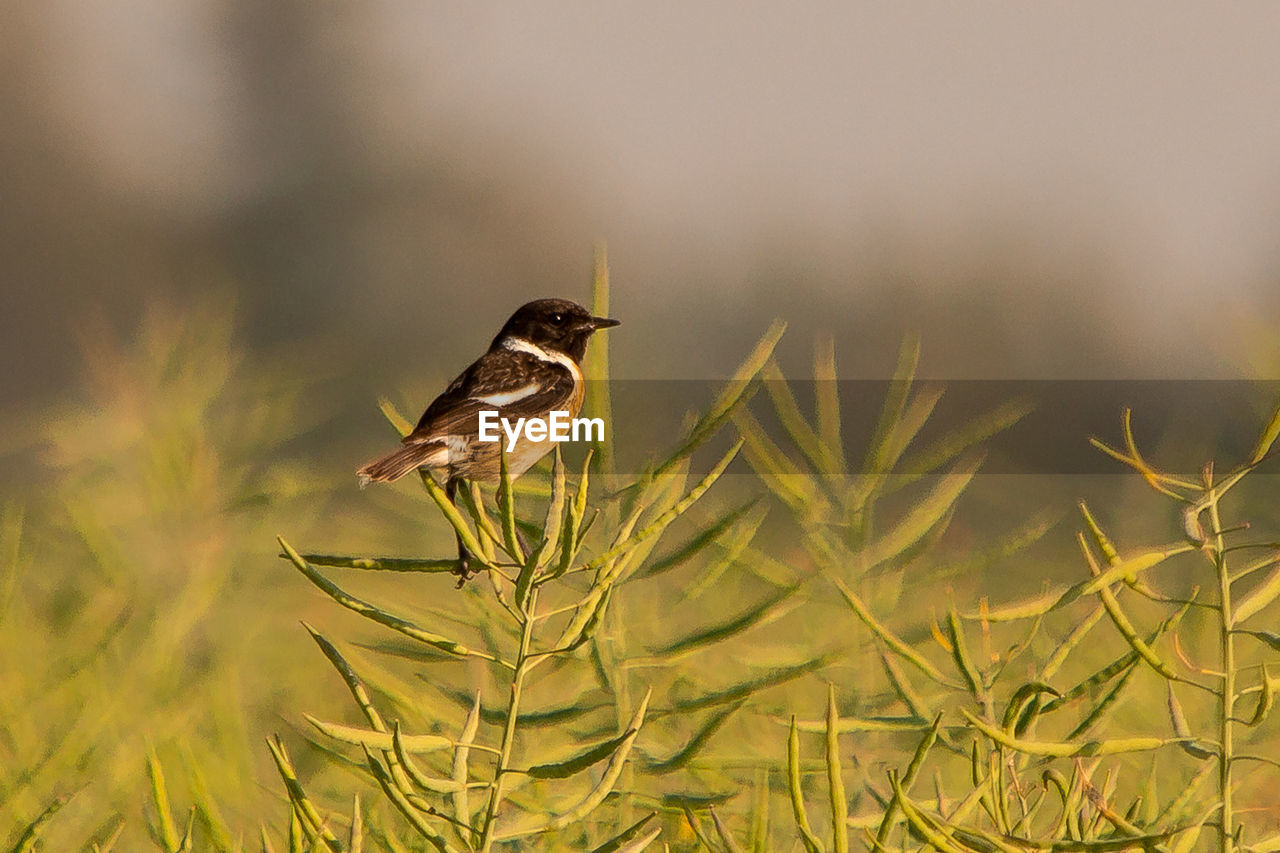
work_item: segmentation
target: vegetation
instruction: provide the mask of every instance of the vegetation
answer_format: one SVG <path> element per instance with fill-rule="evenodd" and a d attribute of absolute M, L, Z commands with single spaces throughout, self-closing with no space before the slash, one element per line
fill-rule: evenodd
<path fill-rule="evenodd" d="M 1013 400 L 952 430 L 930 429 L 944 390 L 916 380 L 919 345 L 907 342 L 866 444 L 855 454 L 832 341 L 818 342 L 811 385 L 787 381 L 774 355 L 784 329 L 770 328 L 704 412 L 635 477 L 618 474 L 608 445 L 566 458 L 557 453 L 519 481 L 465 491 L 456 509 L 429 476 L 419 497 L 387 489 L 352 510 L 287 453 L 301 428 L 296 378 L 235 359 L 229 315 L 207 306 L 194 321 L 159 312 L 146 323 L 138 347 L 94 350 L 93 397 L 45 427 L 54 487 L 26 508 L 10 503 L 0 526 L 0 831 L 0 849 L 339 851 L 384 850 L 963 851 L 1280 850 L 1272 790 L 1278 762 L 1271 725 L 1280 637 L 1268 626 L 1280 594 L 1280 559 L 1263 470 L 1280 433 L 1280 411 L 1266 419 L 1250 452 L 1225 474 L 1206 464 L 1193 477 L 1149 463 L 1125 413 L 1118 445 L 1096 444 L 1177 511 L 1150 510 L 1168 543 L 1138 548 L 1113 532 L 1147 510 L 1139 497 L 1081 506 L 1071 554 L 1046 541 L 1057 516 L 999 501 L 1000 523 L 965 516 L 979 486 L 986 440 L 1022 419 L 1028 405 Z M 392 550 L 425 524 L 432 553 L 449 553 L 456 532 L 483 569 L 462 591 L 452 590 L 453 559 L 318 553 L 295 545 L 356 530 Z M 992 582 L 1013 570 L 1046 583 L 1026 598 Z M 606 389 L 608 353 L 594 350 L 587 370 Z M 595 311 L 607 314 L 607 271 L 600 259 Z M 386 417 L 402 433 L 409 424 L 389 402 Z M 595 393 L 590 403 L 607 418 L 608 395 Z"/>

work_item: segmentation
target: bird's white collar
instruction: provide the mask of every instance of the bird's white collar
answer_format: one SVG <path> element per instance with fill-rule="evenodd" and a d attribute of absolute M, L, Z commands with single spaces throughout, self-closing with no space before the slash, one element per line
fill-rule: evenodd
<path fill-rule="evenodd" d="M 502 339 L 502 346 L 506 349 L 531 355 L 544 362 L 558 364 L 567 368 L 576 377 L 581 377 L 581 372 L 577 365 L 570 356 L 564 353 L 547 350 L 523 338 L 509 336 Z"/>

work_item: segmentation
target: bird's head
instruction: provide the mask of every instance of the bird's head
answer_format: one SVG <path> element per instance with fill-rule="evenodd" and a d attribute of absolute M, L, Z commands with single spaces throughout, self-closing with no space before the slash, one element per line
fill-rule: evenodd
<path fill-rule="evenodd" d="M 583 358 L 589 338 L 596 330 L 618 325 L 619 321 L 613 319 L 594 317 L 582 306 L 569 300 L 557 299 L 542 299 L 525 304 L 510 317 L 492 344 L 499 347 L 508 338 L 518 338 L 549 351 L 567 354 L 577 362 Z"/>

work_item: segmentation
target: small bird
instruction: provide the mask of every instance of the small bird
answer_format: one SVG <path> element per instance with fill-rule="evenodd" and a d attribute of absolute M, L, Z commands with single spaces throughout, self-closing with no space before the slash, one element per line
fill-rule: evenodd
<path fill-rule="evenodd" d="M 358 469 L 357 474 L 362 487 L 370 482 L 391 482 L 418 468 L 444 475 L 447 497 L 453 501 L 460 480 L 495 482 L 500 478 L 501 455 L 507 436 L 497 441 L 480 441 L 480 412 L 497 411 L 499 417 L 515 424 L 519 418 L 547 419 L 553 411 L 566 411 L 571 419 L 579 414 L 584 398 L 584 382 L 580 366 L 590 337 L 597 330 L 618 325 L 618 320 L 594 317 L 582 306 L 564 299 L 541 299 L 523 305 L 506 322 L 485 353 L 449 384 L 445 391 L 429 405 L 413 431 L 403 438 L 403 447 Z M 535 441 L 522 433 L 506 459 L 511 478 L 520 476 L 553 448 L 551 440 Z M 471 576 L 470 557 L 459 536 L 459 586 Z"/>

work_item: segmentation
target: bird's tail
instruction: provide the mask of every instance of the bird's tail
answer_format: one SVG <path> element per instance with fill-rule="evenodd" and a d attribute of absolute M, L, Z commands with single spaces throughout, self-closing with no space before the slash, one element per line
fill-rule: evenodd
<path fill-rule="evenodd" d="M 440 454 L 444 447 L 436 443 L 414 443 L 405 446 L 360 468 L 356 473 L 362 488 L 372 482 L 392 482 L 422 466 L 432 467 L 440 461 Z"/>

